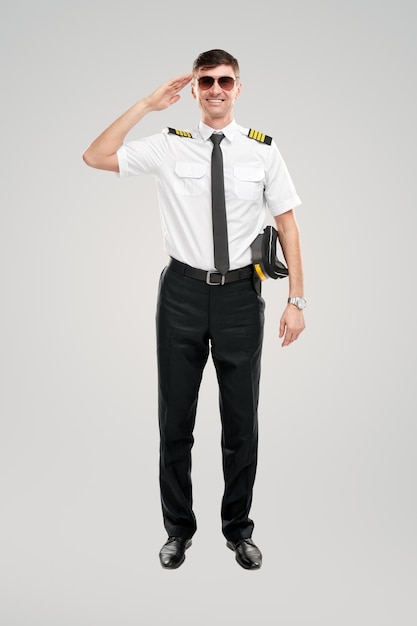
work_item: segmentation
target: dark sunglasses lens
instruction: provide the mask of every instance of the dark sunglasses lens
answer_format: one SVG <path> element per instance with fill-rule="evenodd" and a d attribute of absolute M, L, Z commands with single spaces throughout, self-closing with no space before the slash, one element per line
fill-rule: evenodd
<path fill-rule="evenodd" d="M 209 76 L 203 76 L 205 77 L 200 77 L 198 80 L 199 87 L 204 90 L 207 90 L 211 88 L 214 83 L 214 78 Z"/>
<path fill-rule="evenodd" d="M 232 77 L 221 77 L 217 80 L 219 84 L 222 89 L 229 90 L 233 89 L 235 81 Z"/>

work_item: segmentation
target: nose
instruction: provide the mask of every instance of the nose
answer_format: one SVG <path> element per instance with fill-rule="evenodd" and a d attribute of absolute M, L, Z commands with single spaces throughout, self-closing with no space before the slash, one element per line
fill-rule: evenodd
<path fill-rule="evenodd" d="M 217 94 L 222 92 L 222 89 L 218 82 L 218 79 L 214 79 L 214 82 L 209 91 L 212 93 Z"/>

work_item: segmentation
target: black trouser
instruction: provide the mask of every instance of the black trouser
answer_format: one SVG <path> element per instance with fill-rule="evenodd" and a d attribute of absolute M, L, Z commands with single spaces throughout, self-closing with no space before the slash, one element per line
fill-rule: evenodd
<path fill-rule="evenodd" d="M 220 391 L 220 409 L 222 424 L 222 448 L 225 487 L 221 509 L 223 535 L 230 541 L 251 537 L 254 523 L 249 518 L 257 461 L 258 429 L 257 414 L 264 315 L 264 300 L 255 291 L 251 278 L 219 286 L 211 286 L 201 281 L 178 274 L 169 267 L 161 274 L 157 312 L 157 340 L 159 387 L 160 467 L 161 501 L 165 527 L 169 535 L 189 538 L 196 532 L 196 519 L 192 509 L 191 455 L 198 394 L 204 367 L 207 361 L 210 343 Z"/>

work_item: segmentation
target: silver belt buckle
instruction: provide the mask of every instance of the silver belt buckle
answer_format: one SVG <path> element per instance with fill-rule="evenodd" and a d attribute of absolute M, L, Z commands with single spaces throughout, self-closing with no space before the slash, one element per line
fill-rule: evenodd
<path fill-rule="evenodd" d="M 221 281 L 219 282 L 211 282 L 211 274 L 219 274 L 218 272 L 214 272 L 208 271 L 206 274 L 206 284 L 213 286 L 225 285 L 225 275 L 221 275 Z"/>

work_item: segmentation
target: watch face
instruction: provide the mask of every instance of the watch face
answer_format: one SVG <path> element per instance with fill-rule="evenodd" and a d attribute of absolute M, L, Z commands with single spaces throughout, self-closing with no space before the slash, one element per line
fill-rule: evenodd
<path fill-rule="evenodd" d="M 306 298 L 302 297 L 291 297 L 293 298 L 288 298 L 288 303 L 290 303 L 294 305 L 299 309 L 301 310 L 305 308 L 307 303 L 307 302 Z"/>

